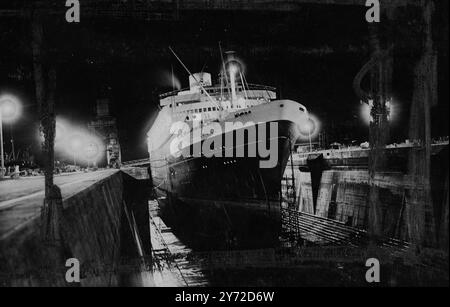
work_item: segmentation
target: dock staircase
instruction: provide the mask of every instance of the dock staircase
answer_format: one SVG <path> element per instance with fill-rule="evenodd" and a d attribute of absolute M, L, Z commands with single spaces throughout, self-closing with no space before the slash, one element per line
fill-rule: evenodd
<path fill-rule="evenodd" d="M 281 185 L 280 202 L 282 216 L 282 238 L 288 239 L 290 242 L 298 240 L 300 237 L 300 228 L 296 227 L 296 216 L 294 213 L 298 211 L 297 204 L 297 196 L 296 187 L 295 176 L 292 151 L 290 153 L 290 158 L 288 162 L 288 166 L 286 168 L 287 171 L 283 177 Z"/>

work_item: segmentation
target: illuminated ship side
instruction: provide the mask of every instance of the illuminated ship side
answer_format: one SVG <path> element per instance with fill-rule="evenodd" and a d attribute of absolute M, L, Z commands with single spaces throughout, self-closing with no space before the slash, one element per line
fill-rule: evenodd
<path fill-rule="evenodd" d="M 281 229 L 280 206 L 280 196 L 282 176 L 294 144 L 301 135 L 299 127 L 308 121 L 307 109 L 302 105 L 290 100 L 277 100 L 275 89 L 270 87 L 247 84 L 239 63 L 230 52 L 222 70 L 219 85 L 212 86 L 210 73 L 201 73 L 190 75 L 190 89 L 160 95 L 161 110 L 148 134 L 148 145 L 150 157 L 152 179 L 163 214 L 180 235 L 191 239 L 192 244 L 209 248 L 229 248 L 237 245 L 248 248 L 273 246 L 277 240 Z M 263 155 L 260 149 L 261 143 L 271 150 L 269 155 Z M 204 152 L 205 142 L 209 142 L 208 148 L 214 149 L 212 156 Z M 185 127 L 184 133 L 178 133 L 176 127 Z M 212 140 L 216 140 L 214 146 L 209 146 Z"/>

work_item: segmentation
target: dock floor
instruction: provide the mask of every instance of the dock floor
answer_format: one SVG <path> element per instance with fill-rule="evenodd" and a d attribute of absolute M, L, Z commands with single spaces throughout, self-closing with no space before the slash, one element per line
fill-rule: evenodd
<path fill-rule="evenodd" d="M 200 265 L 187 260 L 187 256 L 193 251 L 186 246 L 175 236 L 170 227 L 166 225 L 159 215 L 159 207 L 156 200 L 149 201 L 150 221 L 152 249 L 155 266 L 154 279 L 156 286 L 183 287 L 199 287 L 208 285 L 208 280 L 204 275 Z"/>

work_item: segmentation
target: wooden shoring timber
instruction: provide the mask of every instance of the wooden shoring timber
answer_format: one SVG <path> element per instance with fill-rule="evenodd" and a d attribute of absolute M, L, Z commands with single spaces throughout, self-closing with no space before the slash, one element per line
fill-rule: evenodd
<path fill-rule="evenodd" d="M 430 178 L 431 160 L 431 122 L 430 108 L 437 103 L 437 57 L 434 47 L 432 36 L 432 19 L 434 12 L 434 1 L 422 1 L 422 21 L 424 25 L 422 36 L 422 55 L 416 65 L 414 72 L 414 89 L 410 114 L 409 133 L 409 138 L 423 145 L 420 149 L 411 151 L 409 155 L 408 171 L 410 178 L 415 179 L 417 185 L 422 185 L 425 189 L 410 189 L 407 193 L 407 202 L 413 206 L 407 212 L 408 231 L 410 239 L 416 246 L 434 246 L 436 239 L 435 222 L 436 218 L 433 213 L 433 202 L 431 194 Z"/>

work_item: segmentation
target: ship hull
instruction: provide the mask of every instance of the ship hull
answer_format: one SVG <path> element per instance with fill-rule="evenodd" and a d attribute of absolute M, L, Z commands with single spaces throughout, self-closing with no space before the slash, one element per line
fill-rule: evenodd
<path fill-rule="evenodd" d="M 265 122 L 258 121 L 258 129 L 262 124 L 268 131 L 270 125 L 275 123 L 277 128 L 276 141 L 276 162 L 274 167 L 267 168 L 261 167 L 261 161 L 265 160 L 258 155 L 254 157 L 202 157 L 174 158 L 161 156 L 153 159 L 152 170 L 152 175 L 162 214 L 168 224 L 174 229 L 178 236 L 182 237 L 193 246 L 203 249 L 256 248 L 274 247 L 278 244 L 281 228 L 281 185 L 282 177 L 294 143 L 298 135 L 298 124 L 290 120 L 276 120 Z M 249 153 L 247 149 L 251 142 L 245 142 L 245 154 Z M 266 133 L 266 137 L 273 139 L 273 135 Z"/>
<path fill-rule="evenodd" d="M 163 193 L 159 195 L 168 195 L 159 199 L 161 215 L 173 229 L 176 235 L 192 248 L 199 251 L 214 250 L 270 248 L 277 246 L 281 225 L 279 211 L 269 212 L 262 210 L 255 210 L 255 203 L 247 203 L 239 201 L 210 200 L 185 198 L 169 193 Z"/>

